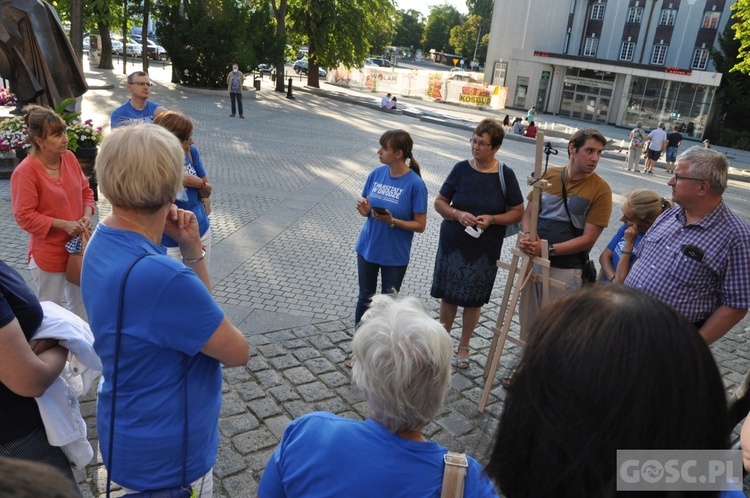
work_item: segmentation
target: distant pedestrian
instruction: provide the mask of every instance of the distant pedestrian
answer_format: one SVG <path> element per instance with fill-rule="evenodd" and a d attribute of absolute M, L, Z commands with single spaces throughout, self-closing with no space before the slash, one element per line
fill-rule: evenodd
<path fill-rule="evenodd" d="M 142 71 L 137 71 L 128 75 L 126 87 L 131 95 L 129 101 L 114 110 L 111 115 L 111 128 L 113 129 L 119 126 L 142 123 L 153 123 L 154 118 L 167 110 L 160 104 L 148 100 L 150 89 L 152 85 L 148 74 Z"/>
<path fill-rule="evenodd" d="M 396 110 L 397 108 L 397 99 L 398 98 L 394 97 L 386 104 L 385 108 L 387 109 Z"/>
<path fill-rule="evenodd" d="M 639 172 L 639 167 L 640 157 L 642 154 L 643 145 L 646 139 L 646 134 L 642 127 L 643 125 L 642 121 L 638 121 L 635 128 L 630 133 L 630 145 L 626 169 L 630 171 Z"/>
<path fill-rule="evenodd" d="M 535 120 L 536 113 L 536 109 L 535 106 L 532 106 L 527 113 L 527 121 L 528 119 L 529 123 L 533 123 Z"/>
<path fill-rule="evenodd" d="M 391 93 L 389 93 L 381 99 L 381 101 L 380 106 L 383 108 L 387 107 L 387 105 L 390 101 L 392 97 Z"/>
<path fill-rule="evenodd" d="M 517 117 L 514 122 L 512 128 L 513 135 L 514 134 L 519 135 L 524 135 L 524 132 L 525 128 L 520 117 Z"/>
<path fill-rule="evenodd" d="M 665 151 L 667 142 L 667 136 L 664 123 L 660 122 L 657 128 L 652 131 L 647 137 L 649 144 L 645 166 L 643 173 L 653 174 L 653 168 L 663 152 Z"/>
<path fill-rule="evenodd" d="M 707 139 L 703 141 L 704 148 L 709 149 L 711 148 L 710 142 L 711 141 Z"/>
<path fill-rule="evenodd" d="M 537 132 L 537 128 L 534 123 L 535 122 L 531 121 L 525 131 L 525 136 L 529 137 L 530 138 L 536 138 Z"/>
<path fill-rule="evenodd" d="M 510 116 L 511 115 L 507 114 L 506 115 L 502 122 L 502 125 L 506 133 L 510 133 L 511 129 Z"/>
<path fill-rule="evenodd" d="M 238 64 L 234 63 L 232 67 L 232 72 L 229 73 L 227 77 L 227 83 L 230 94 L 231 106 L 231 113 L 228 117 L 236 117 L 237 107 L 239 111 L 239 117 L 244 119 L 242 99 L 242 89 L 245 77 L 243 73 L 239 71 Z"/>
<path fill-rule="evenodd" d="M 667 168 L 667 173 L 673 173 L 674 171 L 676 158 L 678 149 L 682 142 L 683 136 L 679 132 L 679 126 L 673 126 L 673 132 L 667 135 L 667 141 L 668 141 L 666 150 Z"/>

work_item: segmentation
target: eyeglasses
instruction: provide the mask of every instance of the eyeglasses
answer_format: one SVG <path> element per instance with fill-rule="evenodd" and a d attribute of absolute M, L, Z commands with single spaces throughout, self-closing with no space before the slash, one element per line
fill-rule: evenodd
<path fill-rule="evenodd" d="M 673 177 L 675 181 L 676 182 L 680 180 L 689 180 L 702 182 L 707 180 L 701 178 L 689 177 L 679 176 L 676 172 Z"/>
<path fill-rule="evenodd" d="M 153 86 L 153 83 L 147 82 L 134 82 L 130 84 L 133 85 L 146 86 L 150 87 Z"/>
<path fill-rule="evenodd" d="M 475 145 L 476 145 L 483 148 L 484 147 L 489 147 L 492 145 L 491 144 L 484 142 L 479 141 L 473 138 L 469 140 L 469 142 L 472 146 Z"/>

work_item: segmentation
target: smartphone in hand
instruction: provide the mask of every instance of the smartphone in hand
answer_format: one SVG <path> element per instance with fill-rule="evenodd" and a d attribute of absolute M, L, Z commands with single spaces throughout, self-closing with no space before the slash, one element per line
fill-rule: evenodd
<path fill-rule="evenodd" d="M 387 213 L 386 209 L 378 207 L 372 207 L 372 211 L 373 210 L 380 215 L 387 215 Z"/>

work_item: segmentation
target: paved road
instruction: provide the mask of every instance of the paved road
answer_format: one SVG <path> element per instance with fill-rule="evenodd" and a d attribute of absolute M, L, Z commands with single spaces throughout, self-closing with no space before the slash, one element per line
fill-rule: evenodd
<path fill-rule="evenodd" d="M 350 349 L 357 286 L 354 244 L 363 221 L 353 207 L 367 175 L 377 164 L 378 137 L 386 128 L 406 128 L 415 139 L 414 157 L 420 162 L 432 200 L 454 163 L 469 156 L 469 133 L 301 92 L 293 102 L 269 90 L 260 92 L 258 100 L 245 100 L 245 120 L 228 118 L 228 97 L 222 92 L 190 92 L 161 80 L 153 89 L 153 100 L 192 116 L 196 123 L 195 138 L 213 185 L 213 249 L 210 271 L 216 299 L 251 342 L 251 359 L 246 367 L 225 369 L 224 398 L 220 423 L 222 438 L 215 472 L 215 496 L 253 497 L 265 464 L 290 420 L 310 411 L 324 410 L 357 419 L 367 416 L 367 407 L 341 361 Z M 484 380 L 481 375 L 505 277 L 500 271 L 491 304 L 487 306 L 472 342 L 471 368 L 455 372 L 443 411 L 425 430 L 426 435 L 456 450 L 464 449 L 481 460 L 487 457 L 505 393 L 496 386 L 484 415 L 476 411 Z M 402 291 L 420 297 L 435 317 L 439 303 L 429 296 L 440 218 L 430 210 L 426 232 L 415 237 L 412 258 Z M 616 205 L 610 224 L 597 245 L 596 254 L 617 230 L 622 194 L 636 187 L 649 187 L 668 195 L 665 173 L 646 177 L 622 171 L 622 161 L 603 159 L 598 170 L 614 189 Z M 713 348 L 729 389 L 741 380 L 748 368 L 750 327 L 746 320 Z M 0 257 L 25 274 L 25 236 L 10 216 L 9 181 L 0 181 L 0 205 L 8 215 L 1 219 Z M 121 74 L 102 74 L 100 78 L 115 82 L 115 90 L 91 90 L 83 101 L 84 116 L 104 125 L 111 110 L 125 100 Z M 523 180 L 532 170 L 533 146 L 517 141 L 506 141 L 499 155 Z M 85 497 L 103 497 L 105 476 L 99 457 L 78 474 Z M 749 184 L 732 182 L 726 197 L 731 207 L 750 220 Z M 96 448 L 95 393 L 90 393 L 81 404 Z M 517 360 L 517 348 L 509 347 L 498 376 Z M 103 197 L 98 206 L 101 216 L 110 210 Z M 564 154 L 552 159 L 551 164 L 562 165 Z M 507 246 L 502 257 L 509 259 Z"/>

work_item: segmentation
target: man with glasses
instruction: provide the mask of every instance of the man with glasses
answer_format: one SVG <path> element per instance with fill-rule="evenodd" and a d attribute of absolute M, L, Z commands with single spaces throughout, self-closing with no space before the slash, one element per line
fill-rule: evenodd
<path fill-rule="evenodd" d="M 128 75 L 126 87 L 131 95 L 130 100 L 113 111 L 111 117 L 111 128 L 113 129 L 120 126 L 132 124 L 145 123 L 153 123 L 154 118 L 166 110 L 162 105 L 148 100 L 150 87 L 152 86 L 148 74 L 142 71 L 137 71 Z"/>
<path fill-rule="evenodd" d="M 551 301 L 559 298 L 582 287 L 582 273 L 590 251 L 609 222 L 612 208 L 612 193 L 609 186 L 595 171 L 607 140 L 600 132 L 594 129 L 582 129 L 572 135 L 568 144 L 569 164 L 564 168 L 551 166 L 541 177 L 549 182 L 542 194 L 537 231 L 539 237 L 534 241 L 524 237 L 520 243 L 520 250 L 533 257 L 541 257 L 541 238 L 549 241 L 550 277 L 569 285 L 565 290 L 550 286 L 549 297 Z M 535 317 L 542 303 L 542 282 L 530 282 L 525 292 L 530 292 L 526 316 L 530 318 Z M 528 232 L 531 222 L 531 203 L 526 207 L 522 221 L 522 231 Z M 542 268 L 536 268 L 540 274 Z"/>
<path fill-rule="evenodd" d="M 625 285 L 637 287 L 672 306 L 695 324 L 701 335 L 709 344 L 720 338 L 745 316 L 750 305 L 750 227 L 723 202 L 722 195 L 727 186 L 728 165 L 724 155 L 716 151 L 695 146 L 678 156 L 674 175 L 668 182 L 676 206 L 666 211 L 656 220 L 634 252 L 638 258 L 625 281 Z"/>

